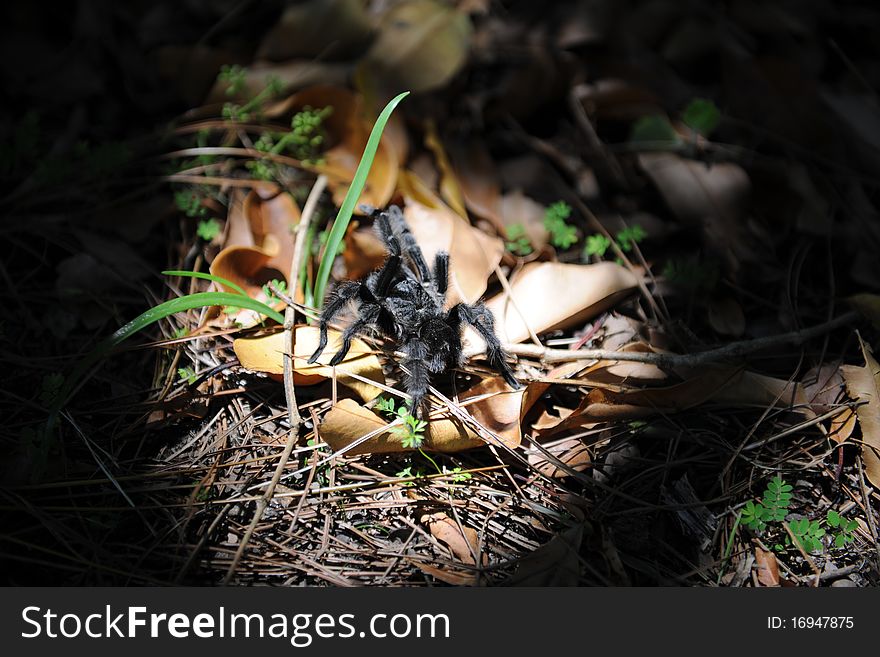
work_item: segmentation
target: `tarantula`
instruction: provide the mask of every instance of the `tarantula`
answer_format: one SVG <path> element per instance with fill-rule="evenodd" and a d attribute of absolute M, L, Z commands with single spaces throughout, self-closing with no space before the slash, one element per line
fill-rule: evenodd
<path fill-rule="evenodd" d="M 387 247 L 388 256 L 383 266 L 359 281 L 342 281 L 330 295 L 320 318 L 320 334 L 318 347 L 308 362 L 314 363 L 326 347 L 328 323 L 350 302 L 354 302 L 358 317 L 343 331 L 341 348 L 330 361 L 331 366 L 340 363 L 349 350 L 354 335 L 370 330 L 377 330 L 393 340 L 398 350 L 406 354 L 402 364 L 406 370 L 405 387 L 411 398 L 412 414 L 421 417 L 421 407 L 431 376 L 462 365 L 463 359 L 461 333 L 465 325 L 471 326 L 485 339 L 489 364 L 500 373 L 508 384 L 516 389 L 520 387 L 505 359 L 506 355 L 495 333 L 493 316 L 483 304 L 458 303 L 448 310 L 444 309 L 448 284 L 449 254 L 443 251 L 437 253 L 432 271 L 428 267 L 422 252 L 405 221 L 399 207 L 392 206 L 386 211 L 372 211 L 378 235 Z"/>

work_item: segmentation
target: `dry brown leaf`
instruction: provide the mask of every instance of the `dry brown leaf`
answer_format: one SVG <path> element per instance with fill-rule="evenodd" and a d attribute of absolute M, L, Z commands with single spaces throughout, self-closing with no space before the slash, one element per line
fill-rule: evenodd
<path fill-rule="evenodd" d="M 852 434 L 857 423 L 857 414 L 852 408 L 844 408 L 841 413 L 830 420 L 827 432 L 829 437 L 839 443 L 846 441 Z"/>
<path fill-rule="evenodd" d="M 855 408 L 862 434 L 862 458 L 865 468 L 865 473 L 871 483 L 876 487 L 880 487 L 880 366 L 868 346 L 859 338 L 865 362 L 863 367 L 845 365 L 841 367 L 849 397 L 865 403 Z"/>
<path fill-rule="evenodd" d="M 768 587 L 776 587 L 780 586 L 780 580 L 778 564 L 775 556 L 772 552 L 766 551 L 756 546 L 755 551 L 755 564 L 758 582 L 763 586 Z"/>
<path fill-rule="evenodd" d="M 415 92 L 428 90 L 443 86 L 465 63 L 468 53 L 472 27 L 466 14 L 447 4 L 433 0 L 406 0 L 394 4 L 383 14 L 379 27 L 379 33 L 361 66 L 365 74 L 375 80 L 382 89 L 390 93 L 408 90 Z"/>
<path fill-rule="evenodd" d="M 350 226 L 345 238 L 345 248 L 342 254 L 348 278 L 354 280 L 359 280 L 382 265 L 387 257 L 387 248 L 372 228 L 354 228 Z"/>
<path fill-rule="evenodd" d="M 503 342 L 517 343 L 529 338 L 529 327 L 536 333 L 578 326 L 588 319 L 610 308 L 637 290 L 638 281 L 632 272 L 614 263 L 606 262 L 590 265 L 548 263 L 528 263 L 511 281 L 512 294 L 516 304 L 510 303 L 505 292 L 495 296 L 486 304 L 496 317 L 496 332 Z M 519 312 L 526 313 L 524 319 Z"/>
<path fill-rule="evenodd" d="M 258 186 L 245 197 L 243 204 L 243 210 L 248 219 L 255 243 L 261 245 L 264 250 L 278 252 L 269 261 L 267 265 L 283 272 L 289 272 L 293 256 L 294 246 L 294 230 L 300 220 L 301 211 L 289 193 L 284 192 L 278 193 L 276 190 Z"/>
<path fill-rule="evenodd" d="M 445 583 L 455 586 L 475 586 L 478 582 L 478 576 L 474 571 L 457 570 L 447 566 L 442 568 L 413 559 L 405 559 L 410 563 L 418 568 L 427 574 L 432 576 Z"/>
<path fill-rule="evenodd" d="M 431 264 L 437 252 L 444 250 L 450 254 L 450 267 L 448 304 L 453 305 L 459 301 L 473 303 L 479 299 L 486 290 L 488 278 L 501 260 L 504 249 L 503 241 L 489 236 L 474 227 L 434 197 L 425 198 L 423 189 L 420 194 L 424 200 L 433 204 L 429 206 L 413 197 L 406 197 L 404 215 L 416 240 L 421 247 L 427 261 Z"/>
<path fill-rule="evenodd" d="M 372 28 L 364 3 L 359 0 L 311 0 L 286 7 L 278 21 L 265 37 L 255 57 L 256 60 L 282 61 L 297 58 L 320 60 L 348 58 L 357 55 L 369 44 Z"/>
<path fill-rule="evenodd" d="M 581 473 L 592 465 L 591 456 L 588 448 L 580 438 L 565 437 L 542 444 L 543 450 L 530 449 L 528 453 L 529 463 L 545 476 L 562 478 L 570 476 L 570 469 Z M 548 452 L 558 460 L 568 466 L 569 470 L 560 469 L 554 462 L 547 459 L 543 452 Z M 541 428 L 537 423 L 533 428 L 540 432 Z"/>
<path fill-rule="evenodd" d="M 509 447 L 517 447 L 521 439 L 521 420 L 546 388 L 546 384 L 535 383 L 515 391 L 509 390 L 499 376 L 482 382 L 460 395 L 462 403 L 474 397 L 478 400 L 466 405 L 466 409 L 484 427 L 493 432 Z M 375 433 L 376 435 L 351 450 L 350 454 L 407 452 L 413 449 L 404 447 L 400 436 L 387 429 L 389 422 L 372 411 L 351 400 L 342 399 L 327 412 L 320 427 L 322 438 L 336 451 L 346 447 L 363 436 Z M 424 435 L 423 449 L 440 452 L 450 453 L 483 446 L 485 442 L 467 425 L 456 418 L 443 417 L 433 419 L 428 422 Z"/>
<path fill-rule="evenodd" d="M 413 451 L 404 447 L 400 436 L 386 429 L 389 423 L 384 419 L 370 410 L 349 399 L 342 399 L 326 413 L 320 426 L 320 436 L 335 451 L 339 451 L 364 436 L 375 433 L 373 437 L 347 452 L 352 455 L 374 453 L 391 453 Z M 456 420 L 445 419 L 430 421 L 424 435 L 423 449 L 442 452 L 454 452 L 479 446 L 484 444 L 472 430 Z"/>
<path fill-rule="evenodd" d="M 786 407 L 791 403 L 797 406 L 801 412 L 812 415 L 800 384 L 764 376 L 727 366 L 706 366 L 696 371 L 683 381 L 670 386 L 640 389 L 618 389 L 594 388 L 588 393 L 575 411 L 554 425 L 543 430 L 542 436 L 551 435 L 559 431 L 605 421 L 636 420 L 659 414 L 668 414 L 683 411 L 710 401 L 731 406 Z"/>
<path fill-rule="evenodd" d="M 505 228 L 518 224 L 522 226 L 534 250 L 539 251 L 545 247 L 548 243 L 549 234 L 544 225 L 545 207 L 523 194 L 521 190 L 515 190 L 505 195 L 500 199 L 500 215 Z"/>
<path fill-rule="evenodd" d="M 687 226 L 700 227 L 708 244 L 718 253 L 722 255 L 729 269 L 736 272 L 741 260 L 754 260 L 754 248 L 747 240 L 745 221 L 748 207 L 751 187 L 749 177 L 743 168 L 733 163 L 716 163 L 712 165 L 684 158 L 672 153 L 643 153 L 638 156 L 641 167 L 652 181 L 673 213 Z"/>
<path fill-rule="evenodd" d="M 432 535 L 439 541 L 446 545 L 460 562 L 467 565 L 477 565 L 474 555 L 478 553 L 479 547 L 479 534 L 473 529 L 466 526 L 460 526 L 454 519 L 450 518 L 443 511 L 432 514 L 425 514 L 420 518 L 420 522 L 427 525 Z"/>
<path fill-rule="evenodd" d="M 272 280 L 287 282 L 293 251 L 292 227 L 301 219 L 299 209 L 288 193 L 279 193 L 275 185 L 265 185 L 252 190 L 246 195 L 238 189 L 232 193 L 227 219 L 224 246 L 214 258 L 209 269 L 211 274 L 227 279 L 243 288 L 250 297 L 265 302 L 270 301 L 262 287 Z M 225 317 L 228 321 L 237 323 L 244 327 L 254 326 L 261 321 L 260 314 L 250 310 L 241 310 Z M 283 308 L 283 302 L 275 300 L 274 305 L 277 309 Z M 296 300 L 302 301 L 302 292 L 297 289 Z M 228 293 L 236 291 L 221 285 Z"/>
<path fill-rule="evenodd" d="M 296 326 L 295 331 L 294 358 L 294 382 L 300 385 L 313 385 L 336 376 L 339 382 L 353 390 L 365 401 L 370 401 L 382 393 L 380 388 L 346 375 L 349 372 L 381 384 L 385 383 L 381 365 L 370 347 L 356 337 L 352 342 L 351 348 L 343 361 L 334 368 L 327 364 L 339 347 L 340 332 L 328 330 L 328 344 L 316 363 L 310 365 L 306 362 L 317 348 L 320 329 L 310 326 Z M 243 367 L 277 376 L 282 375 L 285 355 L 283 331 L 254 338 L 240 338 L 233 341 L 233 348 Z"/>

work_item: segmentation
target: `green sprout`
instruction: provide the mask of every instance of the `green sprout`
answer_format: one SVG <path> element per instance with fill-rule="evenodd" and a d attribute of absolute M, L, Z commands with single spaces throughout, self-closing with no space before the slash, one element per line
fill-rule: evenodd
<path fill-rule="evenodd" d="M 584 254 L 585 258 L 594 257 L 597 259 L 601 259 L 610 247 L 613 240 L 600 233 L 596 233 L 587 237 L 584 249 Z"/>
<path fill-rule="evenodd" d="M 710 100 L 699 98 L 695 98 L 687 106 L 681 116 L 683 123 L 699 134 L 706 137 L 716 129 L 721 119 L 721 114 L 715 103 Z"/>
<path fill-rule="evenodd" d="M 424 431 L 427 426 L 426 422 L 418 419 L 411 413 L 409 407 L 402 406 L 396 410 L 398 419 L 402 420 L 403 424 L 394 428 L 394 433 L 401 437 L 401 441 L 404 448 L 411 449 L 416 449 L 420 448 L 424 440 Z"/>
<path fill-rule="evenodd" d="M 839 531 L 834 535 L 833 544 L 835 548 L 841 548 L 854 541 L 854 533 L 858 527 L 857 520 L 848 520 L 840 515 L 837 511 L 829 509 L 826 514 L 826 519 L 827 525 L 833 529 L 837 529 Z"/>
<path fill-rule="evenodd" d="M 616 240 L 621 250 L 625 252 L 632 251 L 633 245 L 643 240 L 647 234 L 640 225 L 632 225 L 634 226 L 624 228 L 624 229 L 617 233 Z"/>
<path fill-rule="evenodd" d="M 222 230 L 222 223 L 216 218 L 212 218 L 199 221 L 196 231 L 198 237 L 207 242 L 210 242 L 220 234 Z"/>
<path fill-rule="evenodd" d="M 529 255 L 533 250 L 530 242 L 525 232 L 525 227 L 521 224 L 512 224 L 506 228 L 507 238 L 505 245 L 506 250 L 514 255 L 523 256 Z"/>
<path fill-rule="evenodd" d="M 224 119 L 237 122 L 247 121 L 257 114 L 256 110 L 267 100 L 282 93 L 285 84 L 276 76 L 269 75 L 265 81 L 266 86 L 250 100 L 242 105 L 231 102 L 224 103 L 221 114 Z M 235 67 L 229 67 L 225 75 L 222 70 L 217 79 L 231 85 L 227 89 L 227 94 L 231 88 L 237 93 L 243 89 L 244 83 L 244 76 L 243 69 L 234 71 Z M 225 80 L 220 76 L 225 76 Z"/>
<path fill-rule="evenodd" d="M 207 210 L 202 203 L 202 199 L 198 194 L 191 190 L 181 190 L 174 193 L 174 201 L 177 208 L 187 216 L 192 218 L 197 217 L 202 217 L 207 214 Z"/>
<path fill-rule="evenodd" d="M 197 375 L 191 367 L 187 366 L 187 367 L 179 368 L 177 369 L 178 379 L 190 385 L 192 385 L 197 380 Z"/>
<path fill-rule="evenodd" d="M 577 232 L 575 227 L 566 223 L 571 214 L 571 207 L 563 201 L 558 201 L 547 208 L 545 212 L 544 221 L 544 225 L 550 234 L 550 241 L 555 247 L 564 249 L 569 247 L 577 241 Z"/>
<path fill-rule="evenodd" d="M 287 294 L 286 280 L 273 279 L 262 286 L 262 291 L 267 299 L 267 304 L 273 305 L 281 300 L 276 296 L 275 291 L 277 291 L 282 294 Z"/>
<path fill-rule="evenodd" d="M 242 92 L 246 83 L 246 69 L 238 65 L 223 65 L 217 78 L 219 82 L 227 83 L 227 87 L 225 91 L 226 95 L 233 96 Z"/>

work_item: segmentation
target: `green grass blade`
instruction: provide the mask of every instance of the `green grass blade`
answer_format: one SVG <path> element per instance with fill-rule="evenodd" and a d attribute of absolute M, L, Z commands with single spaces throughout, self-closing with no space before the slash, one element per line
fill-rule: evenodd
<path fill-rule="evenodd" d="M 315 281 L 314 298 L 319 310 L 323 307 L 324 294 L 334 259 L 349 223 L 357 201 L 361 194 L 376 153 L 383 130 L 391 114 L 396 107 L 410 92 L 403 92 L 390 101 L 385 107 L 379 116 L 372 130 L 354 177 L 340 208 L 329 235 Z"/>
<path fill-rule="evenodd" d="M 171 276 L 190 277 L 200 279 L 209 280 L 226 286 L 234 290 L 240 294 L 247 297 L 248 295 L 246 291 L 238 285 L 228 279 L 206 273 L 196 272 L 181 270 L 167 270 L 160 273 L 167 276 Z"/>

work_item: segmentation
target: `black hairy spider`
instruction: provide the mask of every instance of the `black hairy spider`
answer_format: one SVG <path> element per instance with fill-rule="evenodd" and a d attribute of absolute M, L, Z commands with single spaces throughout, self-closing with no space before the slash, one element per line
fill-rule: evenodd
<path fill-rule="evenodd" d="M 458 303 L 448 310 L 444 309 L 448 284 L 449 254 L 443 251 L 437 253 L 432 272 L 428 267 L 422 253 L 397 206 L 392 206 L 386 211 L 373 211 L 377 233 L 388 249 L 388 256 L 383 266 L 359 281 L 342 281 L 328 298 L 320 319 L 320 335 L 318 347 L 308 362 L 314 363 L 326 347 L 328 323 L 350 302 L 354 302 L 358 317 L 343 331 L 341 348 L 330 361 L 331 366 L 340 363 L 349 350 L 353 336 L 368 330 L 377 330 L 393 340 L 397 349 L 405 354 L 403 364 L 408 373 L 404 385 L 412 399 L 411 408 L 414 415 L 420 417 L 421 405 L 429 384 L 430 376 L 461 366 L 463 359 L 461 334 L 465 325 L 470 325 L 485 339 L 489 364 L 514 388 L 520 387 L 505 359 L 506 354 L 494 332 L 494 317 L 483 304 Z"/>

